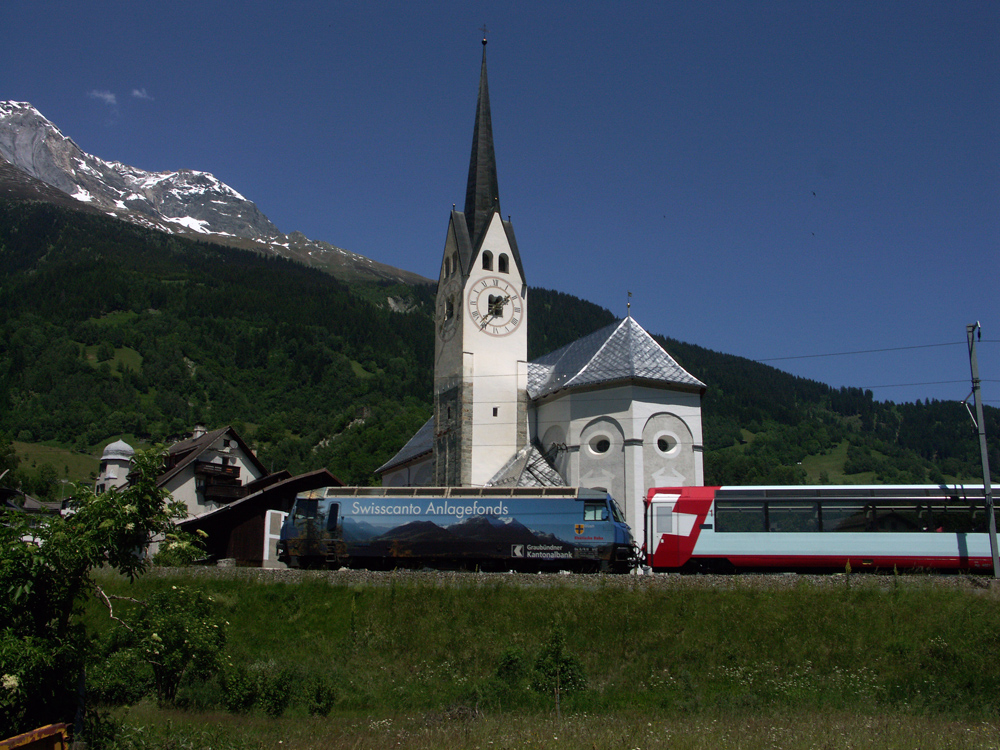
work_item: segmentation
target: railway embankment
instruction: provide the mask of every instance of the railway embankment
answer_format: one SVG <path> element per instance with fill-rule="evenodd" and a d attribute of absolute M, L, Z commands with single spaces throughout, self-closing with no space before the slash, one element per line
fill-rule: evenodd
<path fill-rule="evenodd" d="M 274 568 L 214 567 L 156 568 L 150 572 L 153 577 L 173 578 L 179 574 L 194 580 L 232 580 L 266 584 L 292 584 L 321 581 L 337 586 L 386 586 L 406 584 L 439 587 L 457 587 L 508 586 L 532 588 L 605 589 L 637 592 L 648 591 L 692 590 L 737 591 L 743 590 L 778 591 L 807 586 L 818 590 L 895 591 L 902 589 L 951 590 L 993 598 L 1000 598 L 1000 581 L 989 576 L 974 574 L 902 574 L 860 572 L 825 574 L 772 573 L 710 574 L 662 573 L 631 574 L 505 573 L 429 570 L 372 571 L 357 569 L 321 570 L 297 570 Z"/>

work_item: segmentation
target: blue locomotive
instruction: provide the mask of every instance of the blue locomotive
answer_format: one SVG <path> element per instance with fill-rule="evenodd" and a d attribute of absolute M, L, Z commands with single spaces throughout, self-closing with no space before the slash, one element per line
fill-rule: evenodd
<path fill-rule="evenodd" d="M 636 562 L 634 539 L 615 500 L 605 492 L 578 488 L 404 488 L 326 487 L 299 494 L 281 529 L 278 545 L 279 560 L 293 568 L 350 567 L 377 569 L 424 567 L 459 569 L 538 571 L 549 570 L 628 572 Z"/>

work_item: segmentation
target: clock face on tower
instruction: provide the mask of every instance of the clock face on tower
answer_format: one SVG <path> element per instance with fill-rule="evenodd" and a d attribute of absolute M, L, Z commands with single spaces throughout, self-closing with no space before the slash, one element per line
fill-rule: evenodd
<path fill-rule="evenodd" d="M 453 337 L 457 329 L 457 315 L 459 311 L 461 296 L 461 286 L 457 281 L 453 280 L 446 284 L 438 295 L 435 319 L 437 334 L 443 341 L 447 341 Z"/>
<path fill-rule="evenodd" d="M 503 336 L 510 334 L 520 326 L 523 320 L 523 302 L 515 287 L 508 281 L 498 277 L 487 277 L 477 280 L 469 291 L 468 302 L 468 311 L 473 324 L 488 335 Z"/>

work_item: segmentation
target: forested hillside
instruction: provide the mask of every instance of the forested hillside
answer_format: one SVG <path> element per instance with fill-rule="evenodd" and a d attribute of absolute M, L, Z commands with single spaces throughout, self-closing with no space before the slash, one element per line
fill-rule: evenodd
<path fill-rule="evenodd" d="M 254 444 L 266 466 L 297 472 L 326 466 L 348 484 L 375 482 L 373 470 L 394 454 L 430 415 L 434 287 L 344 285 L 330 276 L 293 263 L 152 232 L 107 218 L 40 203 L 0 201 L 0 472 L 12 461 L 3 457 L 11 442 L 56 445 L 99 456 L 101 446 L 121 435 L 134 442 L 168 441 L 200 423 L 210 428 L 231 424 Z M 704 401 L 707 481 L 728 483 L 822 481 L 938 481 L 946 475 L 981 482 L 978 445 L 965 409 L 955 402 L 899 405 L 873 401 L 871 392 L 831 388 L 747 360 L 676 341 L 660 339 L 679 362 L 709 386 Z M 616 320 L 609 311 L 560 292 L 532 288 L 529 357 L 534 358 Z M 22 481 L 41 496 L 53 491 L 52 467 L 39 482 L 39 467 L 22 466 L 3 483 Z M 999 410 L 988 409 L 987 435 L 997 435 Z M 394 297 L 409 312 L 393 312 L 386 300 Z M 1000 466 L 995 440 L 990 463 Z"/>

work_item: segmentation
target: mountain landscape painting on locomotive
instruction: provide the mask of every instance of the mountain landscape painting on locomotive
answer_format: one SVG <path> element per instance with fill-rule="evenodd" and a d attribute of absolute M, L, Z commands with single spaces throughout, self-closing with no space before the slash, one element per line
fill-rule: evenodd
<path fill-rule="evenodd" d="M 329 487 L 300 493 L 282 527 L 278 548 L 279 559 L 292 567 L 353 567 L 385 569 L 427 566 L 464 569 L 537 571 L 548 570 L 627 572 L 634 564 L 633 537 L 616 502 L 608 493 L 576 488 L 395 488 Z"/>

